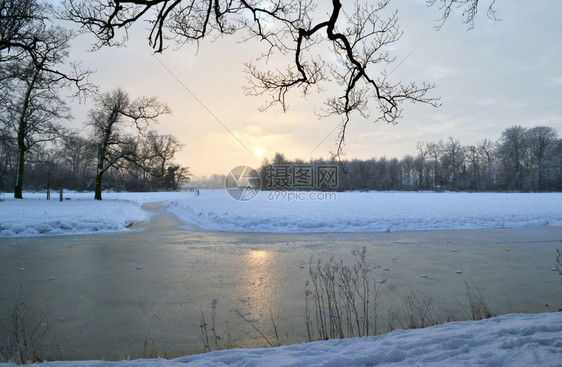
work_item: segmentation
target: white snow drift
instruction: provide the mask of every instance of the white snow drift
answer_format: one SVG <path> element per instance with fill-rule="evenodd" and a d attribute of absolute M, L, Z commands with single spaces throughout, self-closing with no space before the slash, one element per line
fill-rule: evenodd
<path fill-rule="evenodd" d="M 165 202 L 166 206 L 184 223 L 210 230 L 248 232 L 265 232 L 384 231 L 486 228 L 497 227 L 544 226 L 562 226 L 562 193 L 477 193 L 359 192 L 325 193 L 310 192 L 290 193 L 261 192 L 253 200 L 239 201 L 232 199 L 225 190 L 202 190 L 198 192 L 152 193 L 105 193 L 103 202 L 93 201 L 93 193 L 67 193 L 63 201 L 45 199 L 45 194 L 26 193 L 23 200 L 14 200 L 6 194 L 0 204 L 0 236 L 22 236 L 101 232 L 126 230 L 131 224 L 148 219 L 151 214 L 141 209 L 143 203 L 154 201 Z"/>

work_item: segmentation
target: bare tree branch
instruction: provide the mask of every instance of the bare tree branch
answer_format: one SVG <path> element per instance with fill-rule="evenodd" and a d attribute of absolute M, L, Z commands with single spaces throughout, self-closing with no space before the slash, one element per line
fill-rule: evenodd
<path fill-rule="evenodd" d="M 68 49 L 70 41 L 75 37 L 73 33 L 61 27 L 48 25 L 52 10 L 49 5 L 39 3 L 37 0 L 0 0 L 0 62 L 4 65 L 8 62 L 20 63 L 26 59 L 30 59 L 36 68 L 40 69 L 45 73 L 50 74 L 55 83 L 65 83 L 74 87 L 76 97 L 83 98 L 90 93 L 95 92 L 96 87 L 87 80 L 92 71 L 79 69 L 79 64 L 70 63 L 70 70 L 62 70 L 61 66 L 65 64 L 68 57 Z"/>
<path fill-rule="evenodd" d="M 150 25 L 149 44 L 158 52 L 164 51 L 166 41 L 174 41 L 181 45 L 190 42 L 199 42 L 204 37 L 226 35 L 245 30 L 248 35 L 246 40 L 257 39 L 267 48 L 258 60 L 267 62 L 275 53 L 290 58 L 286 67 L 262 69 L 252 62 L 245 65 L 249 83 L 245 90 L 248 95 L 268 96 L 262 110 L 278 105 L 287 111 L 289 91 L 298 90 L 306 97 L 315 87 L 318 92 L 335 83 L 339 88 L 338 94 L 327 99 L 321 116 L 340 115 L 342 120 L 336 155 L 341 154 L 347 125 L 356 111 L 363 118 L 369 118 L 372 109 L 378 110 L 375 120 L 395 124 L 402 114 L 402 104 L 407 101 L 439 105 L 438 98 L 429 97 L 428 92 L 435 87 L 431 84 L 403 83 L 399 81 L 392 81 L 384 69 L 396 60 L 390 53 L 391 48 L 401 37 L 397 12 L 388 12 L 390 0 L 383 0 L 375 4 L 365 1 L 345 2 L 333 0 L 328 4 L 309 0 L 137 0 L 106 1 L 64 0 L 65 16 L 98 36 L 98 46 L 120 44 L 127 38 L 127 30 L 140 19 L 148 20 Z M 123 39 L 116 41 L 116 30 L 124 30 Z M 318 7 L 329 9 L 326 14 Z"/>
<path fill-rule="evenodd" d="M 438 21 L 439 23 L 436 27 L 438 30 L 442 28 L 446 21 L 450 16 L 452 12 L 456 9 L 462 8 L 462 15 L 464 19 L 464 23 L 468 25 L 468 29 L 472 29 L 474 26 L 474 21 L 477 15 L 479 6 L 479 0 L 427 0 L 428 7 L 436 5 L 443 12 L 442 16 Z M 490 0 L 490 4 L 488 5 L 487 14 L 488 18 L 497 21 L 499 20 L 496 15 L 497 13 L 494 7 L 496 0 Z"/>

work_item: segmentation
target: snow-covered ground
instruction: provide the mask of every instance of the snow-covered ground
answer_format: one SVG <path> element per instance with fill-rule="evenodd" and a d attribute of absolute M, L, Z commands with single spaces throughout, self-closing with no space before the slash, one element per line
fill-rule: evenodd
<path fill-rule="evenodd" d="M 298 193 L 261 192 L 253 200 L 239 201 L 232 199 L 225 190 L 203 190 L 198 193 L 194 192 L 160 193 L 105 193 L 103 202 L 94 201 L 92 193 L 65 193 L 65 200 L 60 202 L 57 195 L 50 201 L 45 200 L 45 193 L 26 193 L 23 200 L 15 200 L 5 193 L 0 203 L 0 236 L 21 236 L 118 231 L 125 230 L 133 223 L 149 219 L 150 214 L 140 208 L 143 203 L 160 200 L 184 223 L 211 230 L 250 232 L 313 232 L 459 229 L 478 228 L 536 226 L 562 226 L 562 193 L 473 193 L 355 192 L 333 193 L 302 192 Z"/>
<path fill-rule="evenodd" d="M 302 193 L 298 195 L 262 192 L 253 201 L 234 201 L 224 189 L 198 192 L 160 193 L 105 193 L 103 202 L 93 201 L 93 193 L 66 193 L 63 201 L 44 199 L 45 194 L 25 193 L 25 200 L 13 200 L 8 194 L 0 195 L 0 237 L 46 235 L 116 231 L 124 231 L 133 224 L 150 218 L 150 213 L 141 208 L 143 203 L 161 201 L 185 224 L 206 229 L 227 231 L 290 232 L 418 230 L 534 226 L 562 226 L 562 194 L 508 194 L 430 193 L 338 193 L 322 197 L 317 193 Z M 562 366 L 562 312 L 531 315 L 505 315 L 482 321 L 452 323 L 425 329 L 401 331 L 397 330 L 384 336 L 356 339 L 334 340 L 273 348 L 220 351 L 170 360 L 157 359 L 113 362 L 93 361 L 50 362 L 41 365 L 52 367 L 82 366 L 86 367 L 209 366 L 455 366 Z"/>
<path fill-rule="evenodd" d="M 16 200 L 6 193 L 0 204 L 0 236 L 33 236 L 122 231 L 139 221 L 149 219 L 149 214 L 140 208 L 143 201 L 150 200 L 147 195 L 120 194 L 106 194 L 108 199 L 100 202 L 93 200 L 93 193 L 65 193 L 65 199 L 61 203 L 57 194 L 53 194 L 51 200 L 46 200 L 46 193 L 24 193 L 24 200 Z"/>
<path fill-rule="evenodd" d="M 39 365 L 47 367 L 153 367 L 175 367 L 184 366 L 193 367 L 256 366 L 278 367 L 282 366 L 303 367 L 337 366 L 353 367 L 357 366 L 408 367 L 412 366 L 441 367 L 463 366 L 556 367 L 562 366 L 562 312 L 531 315 L 509 314 L 477 322 L 471 321 L 450 323 L 429 328 L 412 330 L 396 330 L 383 336 L 307 343 L 273 348 L 227 350 L 183 357 L 173 360 L 147 359 L 113 362 L 93 361 L 47 362 Z"/>
<path fill-rule="evenodd" d="M 170 209 L 184 222 L 196 224 L 203 228 L 216 230 L 244 232 L 332 232 L 385 231 L 488 228 L 495 227 L 544 226 L 562 226 L 562 193 L 538 194 L 397 192 L 353 192 L 331 193 L 305 192 L 296 193 L 270 192 L 261 192 L 253 200 L 242 202 L 231 199 L 225 191 L 201 191 L 200 195 L 187 200 L 173 200 L 168 203 Z"/>

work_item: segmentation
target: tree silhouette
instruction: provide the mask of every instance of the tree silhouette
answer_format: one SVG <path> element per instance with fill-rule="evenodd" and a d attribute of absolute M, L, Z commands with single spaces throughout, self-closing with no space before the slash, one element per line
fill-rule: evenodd
<path fill-rule="evenodd" d="M 427 0 L 428 5 L 432 6 L 436 6 L 443 11 L 443 15 L 439 21 L 439 25 L 435 27 L 440 30 L 455 9 L 462 9 L 462 15 L 464 19 L 464 23 L 468 24 L 470 30 L 474 27 L 474 21 L 482 2 L 481 0 Z M 489 0 L 488 2 L 487 15 L 489 19 L 498 20 L 497 16 L 497 12 L 494 7 L 496 0 Z"/>
<path fill-rule="evenodd" d="M 91 111 L 91 125 L 93 129 L 93 140 L 97 142 L 98 148 L 95 184 L 95 200 L 102 200 L 102 187 L 103 175 L 109 168 L 116 167 L 123 161 L 138 164 L 144 158 L 137 155 L 138 136 L 152 124 L 156 122 L 160 115 L 170 113 L 168 107 L 154 98 L 141 97 L 131 101 L 127 93 L 120 88 L 100 95 L 97 99 L 97 108 Z"/>
<path fill-rule="evenodd" d="M 326 99 L 321 116 L 338 115 L 342 117 L 336 154 L 341 154 L 347 126 L 354 112 L 367 119 L 373 108 L 377 110 L 375 120 L 395 124 L 402 115 L 402 104 L 407 101 L 438 105 L 438 99 L 428 96 L 433 84 L 411 82 L 405 83 L 391 79 L 385 68 L 395 61 L 389 50 L 401 37 L 397 13 L 388 10 L 390 0 L 384 0 L 374 4 L 369 1 L 345 2 L 333 0 L 329 3 L 311 0 L 281 0 L 269 1 L 247 0 L 193 0 L 189 1 L 149 0 L 105 1 L 65 0 L 64 4 L 64 17 L 77 23 L 97 36 L 97 47 L 126 43 L 128 29 L 136 22 L 147 20 L 150 25 L 149 42 L 156 52 L 162 52 L 170 40 L 181 44 L 200 41 L 205 38 L 245 31 L 248 35 L 246 39 L 256 39 L 266 45 L 260 61 L 266 62 L 273 54 L 288 57 L 286 69 L 259 68 L 254 62 L 247 63 L 245 68 L 250 80 L 246 92 L 251 95 L 267 95 L 264 109 L 278 104 L 284 111 L 288 108 L 287 95 L 293 89 L 307 96 L 314 87 L 321 91 L 325 86 L 337 84 L 340 91 Z"/>

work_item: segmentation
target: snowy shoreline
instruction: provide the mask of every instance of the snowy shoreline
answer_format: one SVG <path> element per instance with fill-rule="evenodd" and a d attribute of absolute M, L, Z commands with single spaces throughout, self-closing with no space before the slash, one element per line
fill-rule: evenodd
<path fill-rule="evenodd" d="M 562 344 L 562 312 L 537 314 L 510 314 L 479 321 L 454 322 L 422 329 L 396 330 L 388 334 L 375 337 L 340 339 L 291 345 L 272 348 L 240 349 L 225 350 L 182 357 L 170 360 L 162 359 L 149 359 L 127 360 L 113 362 L 103 361 L 63 361 L 47 362 L 35 365 L 49 367 L 154 367 L 199 366 L 212 367 L 239 366 L 312 367 L 344 366 L 348 367 L 379 366 L 407 367 L 412 366 L 436 367 L 441 366 L 470 366 L 551 367 L 561 366 Z M 9 363 L 4 364 L 0 363 L 0 366 L 16 366 Z"/>
<path fill-rule="evenodd" d="M 136 223 L 148 220 L 152 214 L 142 209 L 143 204 L 149 202 L 162 202 L 188 228 L 195 226 L 205 230 L 223 231 L 282 233 L 341 232 L 371 232 L 518 227 L 562 226 L 562 193 L 444 193 L 422 192 L 341 192 L 324 195 L 320 193 L 301 192 L 291 197 L 262 192 L 251 201 L 238 201 L 231 198 L 225 190 L 203 190 L 194 192 L 116 193 L 104 193 L 104 201 L 94 201 L 92 193 L 66 192 L 64 201 L 53 200 L 47 201 L 44 193 L 25 193 L 23 201 L 5 196 L 0 202 L 0 237 L 56 235 L 98 233 L 125 231 Z"/>

